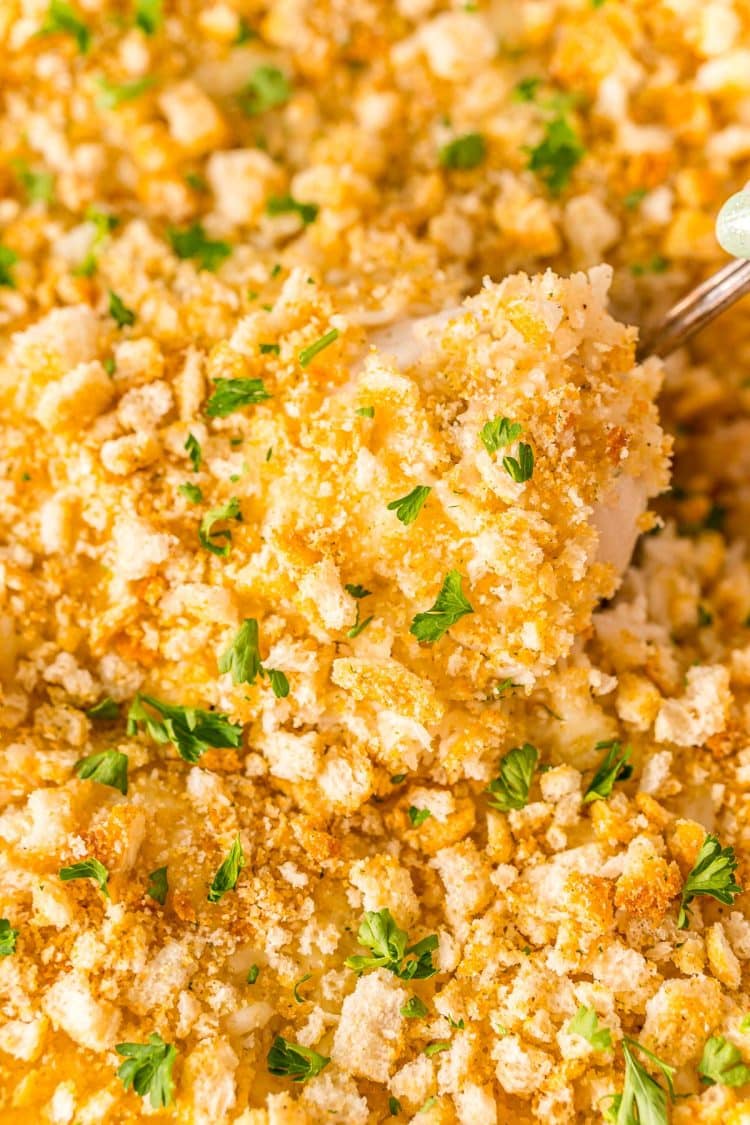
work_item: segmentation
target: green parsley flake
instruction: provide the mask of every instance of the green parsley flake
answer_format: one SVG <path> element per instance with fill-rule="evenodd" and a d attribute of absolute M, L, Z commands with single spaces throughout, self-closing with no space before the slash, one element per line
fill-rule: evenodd
<path fill-rule="evenodd" d="M 86 716 L 94 720 L 109 721 L 119 718 L 119 706 L 111 697 L 107 696 L 86 711 Z"/>
<path fill-rule="evenodd" d="M 128 792 L 128 755 L 111 749 L 89 755 L 75 763 L 74 769 L 77 776 L 82 779 L 88 779 L 119 790 L 124 796 Z"/>
<path fill-rule="evenodd" d="M 330 1058 L 322 1055 L 311 1049 L 286 1040 L 278 1035 L 274 1040 L 267 1056 L 267 1068 L 270 1073 L 277 1076 L 288 1077 L 294 1082 L 303 1083 L 321 1072 L 330 1063 Z"/>
<path fill-rule="evenodd" d="M 197 262 L 198 268 L 213 272 L 220 266 L 225 259 L 231 255 L 232 249 L 228 243 L 218 240 L 212 240 L 207 237 L 202 224 L 195 222 L 190 227 L 183 229 L 172 227 L 168 228 L 167 234 L 173 250 L 180 259 L 193 259 Z"/>
<path fill-rule="evenodd" d="M 513 100 L 519 102 L 533 102 L 542 84 L 542 78 L 534 76 L 530 76 L 520 80 L 516 85 L 513 91 Z"/>
<path fill-rule="evenodd" d="M 108 375 L 113 376 L 116 370 L 116 362 L 114 357 L 110 356 L 105 358 L 102 363 L 104 369 Z"/>
<path fill-rule="evenodd" d="M 257 38 L 257 34 L 244 17 L 240 16 L 238 22 L 238 28 L 236 36 L 232 43 L 233 46 L 238 46 Z"/>
<path fill-rule="evenodd" d="M 53 174 L 45 170 L 39 171 L 32 170 L 21 160 L 11 163 L 20 184 L 24 189 L 28 203 L 42 202 L 47 203 L 52 202 L 54 191 L 54 179 Z"/>
<path fill-rule="evenodd" d="M 612 1045 L 612 1037 L 609 1029 L 600 1025 L 595 1010 L 582 1005 L 569 1022 L 566 1029 L 568 1033 L 580 1035 L 587 1040 L 594 1050 L 601 1051 L 609 1049 Z"/>
<path fill-rule="evenodd" d="M 288 101 L 291 94 L 291 87 L 286 77 L 281 70 L 274 66 L 268 65 L 259 65 L 254 70 L 247 85 L 241 90 L 238 96 L 238 102 L 243 112 L 249 116 L 254 116 L 273 108 L 283 105 Z"/>
<path fill-rule="evenodd" d="M 16 949 L 16 940 L 20 931 L 12 928 L 8 919 L 4 918 L 0 918 L 0 957 L 5 957 L 14 953 Z"/>
<path fill-rule="evenodd" d="M 297 213 L 304 225 L 308 225 L 316 219 L 319 209 L 318 204 L 297 201 L 290 195 L 269 197 L 266 203 L 266 213 L 271 216 L 276 216 L 291 213 Z"/>
<path fill-rule="evenodd" d="M 11 267 L 18 262 L 18 255 L 8 247 L 0 244 L 0 286 L 4 286 L 10 288 L 15 288 L 15 281 L 11 272 Z"/>
<path fill-rule="evenodd" d="M 619 780 L 625 780 L 632 775 L 632 767 L 628 763 L 632 750 L 629 746 L 622 750 L 620 742 L 615 740 L 597 742 L 595 749 L 605 749 L 606 753 L 599 764 L 593 778 L 584 793 L 583 802 L 585 804 L 598 800 L 604 800 L 611 795 L 615 782 Z"/>
<path fill-rule="evenodd" d="M 245 864 L 245 859 L 239 835 L 237 835 L 231 845 L 229 853 L 218 869 L 211 883 L 207 897 L 209 902 L 218 903 L 227 892 L 235 889 L 241 871 Z"/>
<path fill-rule="evenodd" d="M 406 526 L 414 522 L 417 518 L 431 490 L 431 486 L 418 485 L 406 495 L 387 504 L 387 510 L 395 512 L 398 520 Z"/>
<path fill-rule="evenodd" d="M 232 532 L 226 528 L 214 530 L 215 524 L 227 520 L 242 520 L 238 497 L 232 497 L 226 503 L 209 510 L 202 518 L 199 527 L 199 540 L 201 545 L 212 553 L 220 557 L 227 557 L 231 548 Z M 224 540 L 220 543 L 216 540 Z"/>
<path fill-rule="evenodd" d="M 642 201 L 648 193 L 648 189 L 642 187 L 633 190 L 626 195 L 623 200 L 623 203 L 626 208 L 630 210 L 635 209 Z"/>
<path fill-rule="evenodd" d="M 209 747 L 220 748 L 236 748 L 242 744 L 242 725 L 231 722 L 226 714 L 194 708 L 173 705 L 144 694 L 137 693 L 129 709 L 127 723 L 127 732 L 130 737 L 137 733 L 141 723 L 153 740 L 161 744 L 172 742 L 183 759 L 194 764 Z M 146 706 L 159 714 L 160 718 L 156 719 Z"/>
<path fill-rule="evenodd" d="M 698 1068 L 698 1073 L 703 1083 L 709 1085 L 741 1086 L 750 1082 L 750 1068 L 743 1063 L 742 1056 L 737 1046 L 721 1036 L 715 1036 L 707 1039 Z"/>
<path fill-rule="evenodd" d="M 300 350 L 298 357 L 301 367 L 307 367 L 318 354 L 338 339 L 339 335 L 338 329 L 334 328 L 326 333 L 312 344 L 307 347 Z"/>
<path fill-rule="evenodd" d="M 372 406 L 366 406 L 357 408 L 355 412 L 358 416 L 370 418 L 370 419 L 374 418 L 375 412 L 375 408 Z"/>
<path fill-rule="evenodd" d="M 268 669 L 261 663 L 259 644 L 259 629 L 257 620 L 246 618 L 228 649 L 219 657 L 218 668 L 222 674 L 230 673 L 235 684 L 243 683 L 254 684 L 258 676 L 267 677 L 276 698 L 283 698 L 289 695 L 289 683 L 284 673 L 277 669 Z"/>
<path fill-rule="evenodd" d="M 136 99 L 149 90 L 154 84 L 154 78 L 147 76 L 128 82 L 118 84 L 110 81 L 107 77 L 102 76 L 97 81 L 101 91 L 97 99 L 97 103 L 101 108 L 110 109 L 115 109 L 128 102 Z"/>
<path fill-rule="evenodd" d="M 255 378 L 234 378 L 228 379 L 220 378 L 214 381 L 214 390 L 206 405 L 206 414 L 210 417 L 224 417 L 248 405 L 255 405 L 267 400 L 271 397 L 266 390 L 262 380 Z"/>
<path fill-rule="evenodd" d="M 500 771 L 498 777 L 492 780 L 487 788 L 491 806 L 505 812 L 511 809 L 520 810 L 528 803 L 530 787 L 539 756 L 538 750 L 530 744 L 526 743 L 522 746 L 511 749 L 500 761 Z"/>
<path fill-rule="evenodd" d="M 61 868 L 58 873 L 60 879 L 65 882 L 81 879 L 93 879 L 98 885 L 105 897 L 109 898 L 108 880 L 109 876 L 108 870 L 101 862 L 94 858 L 90 858 Z"/>
<path fill-rule="evenodd" d="M 175 1047 L 166 1043 L 156 1032 L 149 1035 L 148 1044 L 126 1043 L 117 1044 L 115 1048 L 118 1054 L 126 1059 L 117 1070 L 117 1075 L 121 1080 L 126 1090 L 133 1088 L 139 1096 L 149 1095 L 151 1106 L 155 1109 L 170 1106 L 174 1097 L 174 1088 L 172 1072 L 177 1053 Z"/>
<path fill-rule="evenodd" d="M 260 343 L 259 348 L 260 354 L 271 354 L 280 355 L 280 345 L 277 343 Z"/>
<path fill-rule="evenodd" d="M 433 643 L 440 639 L 444 634 L 464 616 L 474 612 L 472 607 L 462 592 L 462 577 L 457 570 L 451 570 L 446 576 L 434 605 L 429 611 L 417 614 L 413 620 L 409 631 L 421 643 Z"/>
<path fill-rule="evenodd" d="M 74 8 L 63 0 L 51 0 L 45 20 L 39 32 L 43 36 L 58 34 L 66 34 L 73 37 L 81 54 L 86 54 L 89 50 L 91 43 L 91 33 L 86 24 L 82 21 Z"/>
<path fill-rule="evenodd" d="M 532 477 L 534 466 L 534 455 L 531 446 L 521 441 L 518 446 L 518 458 L 506 454 L 502 460 L 502 466 L 515 483 L 525 483 Z"/>
<path fill-rule="evenodd" d="M 696 896 L 701 895 L 709 896 L 727 905 L 731 905 L 738 894 L 742 893 L 742 888 L 734 881 L 734 873 L 738 865 L 733 849 L 728 847 L 722 849 L 716 836 L 710 834 L 705 837 L 694 866 L 688 875 L 683 887 L 678 922 L 679 929 L 685 929 L 689 922 L 689 905 Z"/>
<path fill-rule="evenodd" d="M 426 1045 L 423 1052 L 427 1057 L 431 1057 L 436 1054 L 441 1053 L 450 1049 L 450 1043 L 447 1041 L 437 1041 Z"/>
<path fill-rule="evenodd" d="M 651 274 L 662 274 L 669 268 L 669 261 L 661 255 L 655 255 L 647 263 L 634 263 L 631 267 L 632 276 L 639 277 Z"/>
<path fill-rule="evenodd" d="M 528 168 L 539 175 L 552 194 L 557 195 L 567 186 L 573 171 L 585 153 L 585 149 L 578 135 L 565 116 L 557 116 L 545 124 L 545 132 L 541 141 L 529 150 Z"/>
<path fill-rule="evenodd" d="M 403 1017 L 408 1019 L 423 1018 L 428 1014 L 428 1008 L 420 998 L 416 996 L 412 996 L 400 1009 L 400 1013 Z"/>
<path fill-rule="evenodd" d="M 517 440 L 523 431 L 523 427 L 519 423 L 514 423 L 504 416 L 499 416 L 486 423 L 480 431 L 480 438 L 488 453 L 493 454 L 501 448 L 506 446 Z"/>
<path fill-rule="evenodd" d="M 150 36 L 155 34 L 161 27 L 163 23 L 163 0 L 136 0 L 135 11 L 135 24 L 146 34 Z"/>
<path fill-rule="evenodd" d="M 293 986 L 293 996 L 295 1003 L 300 1004 L 305 1003 L 305 998 L 298 992 L 301 985 L 312 979 L 312 974 L 308 973 L 300 978 Z"/>
<path fill-rule="evenodd" d="M 248 971 L 246 981 L 249 985 L 254 985 L 258 978 L 260 973 L 260 969 L 257 964 L 253 964 Z"/>
<path fill-rule="evenodd" d="M 638 1122 L 644 1125 L 668 1125 L 669 1118 L 667 1104 L 674 1101 L 672 1078 L 674 1074 L 674 1068 L 663 1062 L 636 1041 L 626 1037 L 621 1044 L 625 1060 L 625 1076 L 623 1090 L 616 1101 L 616 1125 L 634 1125 Z M 667 1083 L 667 1091 L 654 1079 L 633 1054 L 635 1050 L 641 1051 L 660 1069 Z"/>
<path fill-rule="evenodd" d="M 401 1104 L 398 1099 L 391 1095 L 388 1102 L 389 1108 L 389 1112 L 391 1116 L 398 1116 L 401 1111 Z"/>
<path fill-rule="evenodd" d="M 126 306 L 120 297 L 113 291 L 109 289 L 109 314 L 115 321 L 119 328 L 127 326 L 132 326 L 136 320 L 136 314 Z"/>
<path fill-rule="evenodd" d="M 80 264 L 73 271 L 74 275 L 90 277 L 96 270 L 99 252 L 109 236 L 119 224 L 117 217 L 90 206 L 85 213 L 85 220 L 93 226 L 93 235 L 87 252 Z"/>
<path fill-rule="evenodd" d="M 360 944 L 371 951 L 371 956 L 355 955 L 346 959 L 345 964 L 359 974 L 367 970 L 382 967 L 404 980 L 431 978 L 438 971 L 432 961 L 432 953 L 438 946 L 437 936 L 432 934 L 409 947 L 407 932 L 398 928 L 389 910 L 385 908 L 379 911 L 367 911 L 359 928 L 357 937 Z"/>
<path fill-rule="evenodd" d="M 466 170 L 473 169 L 482 163 L 486 157 L 487 147 L 484 137 L 480 133 L 472 132 L 456 138 L 440 148 L 439 153 L 440 164 L 447 169 Z"/>
<path fill-rule="evenodd" d="M 149 882 L 147 887 L 146 894 L 160 905 L 164 905 L 169 891 L 168 876 L 168 871 L 167 866 L 162 866 L 149 873 L 148 878 Z"/>
<path fill-rule="evenodd" d="M 373 615 L 368 616 L 365 620 L 360 620 L 360 607 L 357 603 L 355 624 L 348 631 L 346 636 L 350 639 L 354 639 L 362 632 L 373 619 Z M 355 584 L 345 584 L 345 590 L 359 603 L 360 600 L 371 596 L 371 592 L 361 585 Z"/>
<path fill-rule="evenodd" d="M 402 784 L 405 779 L 406 779 L 407 775 L 406 773 L 398 773 L 400 774 L 395 774 L 390 777 L 390 782 L 395 785 Z"/>
<path fill-rule="evenodd" d="M 411 822 L 414 827 L 418 827 L 433 815 L 430 810 L 425 808 L 418 808 L 412 805 L 408 810 L 408 815 Z"/>
<path fill-rule="evenodd" d="M 178 486 L 178 492 L 186 498 L 190 502 L 194 504 L 202 502 L 203 496 L 201 488 L 197 485 L 189 481 Z"/>
<path fill-rule="evenodd" d="M 184 447 L 188 454 L 191 461 L 194 472 L 198 472 L 200 468 L 202 460 L 202 452 L 200 444 L 191 431 L 185 442 Z"/>

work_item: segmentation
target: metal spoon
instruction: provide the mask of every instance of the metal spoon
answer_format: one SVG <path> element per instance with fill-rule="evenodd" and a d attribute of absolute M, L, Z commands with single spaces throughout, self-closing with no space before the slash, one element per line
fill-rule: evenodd
<path fill-rule="evenodd" d="M 637 358 L 640 362 L 650 355 L 666 356 L 684 343 L 724 311 L 750 292 L 750 259 L 750 242 L 750 190 L 745 190 L 734 195 L 724 204 L 717 218 L 717 238 L 721 246 L 739 260 L 732 261 L 691 291 L 674 306 L 655 329 L 638 344 Z"/>

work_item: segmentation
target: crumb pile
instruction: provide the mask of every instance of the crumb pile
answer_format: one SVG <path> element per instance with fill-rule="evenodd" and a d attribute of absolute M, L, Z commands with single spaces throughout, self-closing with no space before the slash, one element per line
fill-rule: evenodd
<path fill-rule="evenodd" d="M 750 1112 L 750 902 L 741 889 L 750 878 L 750 566 L 747 561 L 750 336 L 741 307 L 667 362 L 634 365 L 635 331 L 722 259 L 711 230 L 720 202 L 747 179 L 750 4 L 543 0 L 449 6 L 427 0 L 382 3 L 5 0 L 0 22 L 0 1121 L 88 1125 L 149 1119 L 216 1125 L 363 1125 L 397 1119 L 428 1125 L 586 1125 L 604 1120 L 740 1125 Z M 413 355 L 388 346 L 399 325 L 451 309 Z M 675 486 L 651 513 L 645 505 L 667 487 L 673 440 Z M 634 563 L 619 583 L 631 532 L 641 534 Z"/>

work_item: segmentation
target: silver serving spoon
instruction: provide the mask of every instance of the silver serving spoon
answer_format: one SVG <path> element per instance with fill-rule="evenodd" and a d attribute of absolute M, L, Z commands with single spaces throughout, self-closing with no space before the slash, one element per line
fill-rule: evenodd
<path fill-rule="evenodd" d="M 724 249 L 738 260 L 732 261 L 691 291 L 672 308 L 657 327 L 638 344 L 637 359 L 641 361 L 651 355 L 666 356 L 684 343 L 724 311 L 750 292 L 750 259 L 750 238 L 750 190 L 746 189 L 730 197 L 719 212 L 716 225 L 717 240 Z"/>

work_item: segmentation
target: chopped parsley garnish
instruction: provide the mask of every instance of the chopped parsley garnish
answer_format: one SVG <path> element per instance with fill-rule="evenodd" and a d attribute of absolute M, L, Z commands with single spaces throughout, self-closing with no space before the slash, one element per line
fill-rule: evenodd
<path fill-rule="evenodd" d="M 420 643 L 433 643 L 443 637 L 445 633 L 465 615 L 473 613 L 473 608 L 464 595 L 462 589 L 462 577 L 457 570 L 451 570 L 446 576 L 435 603 L 431 609 L 415 616 L 410 627 L 410 633 L 415 636 Z"/>
<path fill-rule="evenodd" d="M 16 949 L 16 941 L 19 931 L 11 927 L 9 920 L 5 918 L 0 918 L 0 957 L 5 957 L 14 953 Z"/>
<path fill-rule="evenodd" d="M 18 259 L 18 255 L 8 247 L 0 244 L 0 286 L 15 288 L 15 281 L 11 272 L 11 267 L 17 263 Z"/>
<path fill-rule="evenodd" d="M 409 947 L 407 932 L 398 928 L 389 910 L 385 908 L 379 911 L 367 911 L 359 928 L 357 937 L 360 944 L 371 951 L 371 955 L 355 955 L 347 958 L 345 964 L 359 974 L 367 970 L 382 967 L 404 980 L 427 979 L 438 972 L 432 961 L 432 953 L 438 946 L 437 936 L 432 934 Z"/>
<path fill-rule="evenodd" d="M 215 271 L 232 252 L 232 248 L 227 242 L 209 239 L 206 235 L 202 224 L 197 222 L 184 229 L 170 227 L 167 232 L 169 240 L 175 253 L 182 259 L 194 259 L 200 269 Z"/>
<path fill-rule="evenodd" d="M 248 971 L 246 981 L 249 985 L 254 985 L 258 978 L 260 973 L 260 969 L 257 964 L 253 964 Z"/>
<path fill-rule="evenodd" d="M 398 1099 L 390 1095 L 388 1103 L 389 1108 L 389 1112 L 391 1116 L 399 1116 L 401 1109 L 401 1104 Z"/>
<path fill-rule="evenodd" d="M 199 526 L 199 541 L 203 547 L 219 557 L 225 557 L 230 553 L 232 534 L 228 528 L 214 530 L 214 526 L 218 523 L 230 519 L 240 521 L 242 520 L 238 497 L 233 497 L 226 503 L 209 510 L 203 517 Z"/>
<path fill-rule="evenodd" d="M 109 289 L 109 314 L 115 321 L 119 328 L 134 325 L 136 318 L 136 314 L 126 306 L 120 297 L 113 291 Z"/>
<path fill-rule="evenodd" d="M 168 871 L 167 866 L 162 866 L 149 873 L 148 878 L 149 881 L 146 892 L 148 896 L 161 905 L 165 903 L 169 889 L 168 878 Z"/>
<path fill-rule="evenodd" d="M 463 1018 L 460 1018 L 456 1021 L 452 1016 L 448 1015 L 448 1021 L 451 1028 L 456 1029 L 461 1029 L 461 1030 L 465 1028 L 465 1022 Z"/>
<path fill-rule="evenodd" d="M 45 20 L 39 32 L 40 35 L 67 34 L 75 39 L 80 54 L 87 54 L 91 44 L 91 33 L 87 25 L 82 21 L 74 8 L 63 0 L 51 0 Z"/>
<path fill-rule="evenodd" d="M 732 847 L 721 848 L 717 836 L 709 834 L 705 837 L 694 866 L 688 875 L 683 887 L 678 922 L 679 929 L 687 928 L 689 921 L 689 905 L 696 896 L 702 895 L 709 896 L 727 905 L 731 905 L 738 894 L 742 893 L 742 888 L 734 881 L 734 873 L 738 865 Z"/>
<path fill-rule="evenodd" d="M 395 512 L 398 520 L 406 526 L 414 522 L 417 518 L 431 490 L 431 486 L 418 485 L 406 495 L 387 504 L 387 510 Z"/>
<path fill-rule="evenodd" d="M 649 274 L 660 274 L 666 272 L 669 266 L 669 261 L 661 255 L 655 255 L 647 263 L 634 263 L 631 267 L 631 273 L 637 277 Z"/>
<path fill-rule="evenodd" d="M 194 472 L 198 472 L 200 468 L 202 460 L 202 452 L 200 444 L 191 431 L 186 440 L 184 447 L 188 453 L 191 461 Z"/>
<path fill-rule="evenodd" d="M 502 698 L 507 691 L 519 686 L 519 685 L 513 682 L 512 678 L 507 678 L 494 685 L 491 689 L 490 693 L 493 698 Z"/>
<path fill-rule="evenodd" d="M 525 807 L 528 802 L 530 787 L 539 756 L 538 750 L 530 744 L 526 743 L 522 746 L 511 749 L 500 761 L 499 776 L 490 782 L 487 791 L 490 795 L 491 806 L 505 812 L 511 809 L 519 810 Z"/>
<path fill-rule="evenodd" d="M 532 477 L 534 466 L 534 455 L 531 446 L 521 441 L 518 446 L 518 458 L 508 455 L 503 456 L 502 466 L 515 483 L 525 483 Z"/>
<path fill-rule="evenodd" d="M 89 755 L 77 761 L 74 768 L 77 776 L 82 779 L 88 779 L 119 790 L 124 796 L 128 792 L 128 755 L 111 749 Z"/>
<path fill-rule="evenodd" d="M 252 685 L 258 676 L 267 677 L 276 697 L 280 699 L 289 695 L 289 683 L 284 673 L 279 670 L 266 668 L 261 661 L 259 645 L 259 627 L 256 619 L 245 619 L 229 648 L 219 657 L 218 666 L 221 673 L 230 673 L 235 684 L 244 683 Z"/>
<path fill-rule="evenodd" d="M 599 800 L 604 800 L 611 795 L 614 785 L 619 780 L 625 780 L 632 775 L 632 767 L 628 763 L 632 750 L 629 746 L 623 750 L 619 741 L 615 740 L 597 742 L 595 749 L 605 749 L 606 753 L 599 764 L 593 777 L 584 793 L 583 800 L 584 804 Z"/>
<path fill-rule="evenodd" d="M 390 777 L 390 782 L 395 785 L 401 784 L 406 779 L 407 775 L 406 773 L 398 773 L 400 774 L 395 774 Z"/>
<path fill-rule="evenodd" d="M 310 345 L 300 350 L 298 357 L 301 367 L 307 367 L 318 354 L 338 339 L 339 335 L 338 329 L 333 328 L 326 333 Z"/>
<path fill-rule="evenodd" d="M 245 864 L 245 859 L 239 835 L 233 841 L 226 859 L 220 865 L 211 883 L 207 897 L 209 902 L 218 903 L 227 892 L 235 889 L 241 871 Z"/>
<path fill-rule="evenodd" d="M 407 1019 L 422 1018 L 428 1014 L 428 1008 L 420 998 L 416 996 L 412 996 L 400 1009 L 400 1014 Z"/>
<path fill-rule="evenodd" d="M 240 92 L 238 96 L 238 102 L 242 111 L 249 116 L 253 116 L 282 105 L 288 101 L 291 93 L 291 87 L 286 77 L 281 70 L 274 66 L 268 65 L 258 65 L 251 75 L 248 83 Z"/>
<path fill-rule="evenodd" d="M 172 1072 L 177 1053 L 175 1047 L 166 1043 L 156 1032 L 149 1035 L 148 1044 L 124 1043 L 116 1045 L 116 1052 L 127 1060 L 116 1071 L 126 1090 L 133 1088 L 139 1096 L 149 1095 L 151 1106 L 155 1109 L 168 1106 L 173 1102 L 174 1092 Z"/>
<path fill-rule="evenodd" d="M 271 354 L 280 355 L 280 345 L 277 343 L 260 343 L 259 348 L 260 354 Z"/>
<path fill-rule="evenodd" d="M 714 619 L 713 614 L 709 611 L 701 604 L 698 605 L 698 618 L 697 623 L 699 627 L 706 627 L 711 625 Z"/>
<path fill-rule="evenodd" d="M 111 697 L 107 696 L 86 711 L 86 715 L 93 720 L 100 720 L 104 721 L 117 719 L 119 716 L 119 706 Z"/>
<path fill-rule="evenodd" d="M 346 636 L 350 639 L 354 639 L 362 632 L 373 619 L 373 615 L 368 616 L 365 620 L 360 620 L 360 607 L 357 603 L 356 617 L 355 624 L 348 631 Z M 346 584 L 345 588 L 348 593 L 359 602 L 362 599 L 371 596 L 371 592 L 362 586 L 355 584 Z"/>
<path fill-rule="evenodd" d="M 411 822 L 414 827 L 418 827 L 432 816 L 431 810 L 424 808 L 419 808 L 413 805 L 408 808 L 408 815 Z"/>
<path fill-rule="evenodd" d="M 355 413 L 359 416 L 366 417 L 372 419 L 375 414 L 375 408 L 372 406 L 365 406 L 356 409 Z"/>
<path fill-rule="evenodd" d="M 224 417 L 246 406 L 258 404 L 265 401 L 271 397 L 266 390 L 262 380 L 257 378 L 220 378 L 214 381 L 214 390 L 206 405 L 206 414 L 210 417 Z"/>
<path fill-rule="evenodd" d="M 135 23 L 146 35 L 153 35 L 161 28 L 163 21 L 163 0 L 136 0 L 135 11 Z"/>
<path fill-rule="evenodd" d="M 207 183 L 203 176 L 197 172 L 193 171 L 185 173 L 185 181 L 194 191 L 202 193 L 207 191 L 208 187 Z"/>
<path fill-rule="evenodd" d="M 305 1003 L 305 998 L 298 992 L 301 985 L 312 979 L 312 974 L 308 973 L 300 978 L 293 986 L 293 996 L 295 1003 L 300 1004 Z"/>
<path fill-rule="evenodd" d="M 276 1036 L 267 1056 L 267 1067 L 269 1072 L 274 1075 L 284 1077 L 289 1077 L 292 1081 L 302 1083 L 320 1073 L 330 1063 L 330 1058 L 304 1046 L 287 1041 L 282 1036 Z"/>
<path fill-rule="evenodd" d="M 750 1068 L 743 1063 L 742 1056 L 737 1046 L 721 1036 L 715 1036 L 707 1039 L 698 1068 L 698 1072 L 703 1083 L 709 1085 L 741 1086 L 750 1082 Z"/>
<path fill-rule="evenodd" d="M 456 138 L 440 148 L 439 153 L 440 164 L 445 168 L 461 170 L 473 169 L 483 162 L 486 156 L 487 146 L 484 138 L 480 133 L 472 132 Z"/>
<path fill-rule="evenodd" d="M 13 162 L 13 168 L 20 184 L 24 189 L 28 203 L 40 202 L 49 203 L 53 200 L 54 186 L 54 179 L 53 174 L 45 170 L 39 171 L 32 170 L 21 160 Z"/>
<path fill-rule="evenodd" d="M 559 114 L 546 123 L 544 136 L 540 142 L 529 150 L 528 168 L 539 175 L 552 194 L 558 195 L 567 185 L 574 169 L 585 153 L 585 149 L 577 133 L 565 116 Z"/>
<path fill-rule="evenodd" d="M 74 275 L 79 276 L 91 277 L 95 272 L 97 265 L 97 255 L 106 239 L 119 224 L 117 217 L 93 207 L 89 207 L 85 214 L 85 220 L 94 226 L 94 233 L 88 250 L 81 262 L 73 271 Z"/>
<path fill-rule="evenodd" d="M 266 203 L 266 214 L 273 216 L 290 213 L 297 213 L 305 226 L 316 220 L 319 209 L 318 204 L 297 201 L 290 195 L 269 197 Z"/>
<path fill-rule="evenodd" d="M 431 1057 L 436 1054 L 446 1051 L 450 1049 L 450 1043 L 447 1041 L 437 1041 L 426 1045 L 423 1052 L 427 1057 Z"/>
<path fill-rule="evenodd" d="M 638 206 L 648 193 L 648 189 L 642 187 L 633 190 L 626 195 L 623 200 L 623 203 L 626 208 L 631 210 Z"/>
<path fill-rule="evenodd" d="M 146 76 L 139 79 L 119 84 L 111 82 L 107 77 L 102 77 L 97 80 L 101 91 L 97 99 L 98 106 L 111 110 L 139 97 L 154 85 L 154 78 Z"/>
<path fill-rule="evenodd" d="M 232 43 L 233 46 L 238 46 L 257 38 L 257 34 L 244 17 L 240 15 L 238 23 L 238 30 L 235 38 Z"/>
<path fill-rule="evenodd" d="M 130 737 L 138 732 L 139 724 L 143 724 L 149 735 L 158 743 L 172 742 L 183 759 L 195 764 L 208 748 L 233 748 L 241 745 L 242 735 L 242 725 L 231 722 L 226 714 L 194 708 L 171 705 L 148 695 L 137 693 L 129 709 L 127 723 L 127 732 Z M 144 704 L 159 714 L 160 718 L 156 719 Z"/>
<path fill-rule="evenodd" d="M 581 1005 L 568 1024 L 566 1030 L 570 1033 L 578 1034 L 587 1040 L 594 1050 L 601 1051 L 609 1049 L 612 1045 L 611 1031 L 606 1027 L 600 1025 L 597 1014 L 594 1009 Z"/>
<path fill-rule="evenodd" d="M 668 1101 L 674 1101 L 674 1092 L 672 1082 L 674 1068 L 663 1062 L 639 1043 L 627 1037 L 622 1040 L 622 1048 L 625 1060 L 625 1076 L 622 1094 L 615 1098 L 616 1118 L 616 1125 L 668 1125 Z M 667 1091 L 654 1079 L 633 1054 L 634 1050 L 639 1050 L 649 1058 L 661 1071 L 667 1083 Z"/>
<path fill-rule="evenodd" d="M 178 492 L 186 498 L 190 502 L 194 504 L 202 502 L 203 496 L 201 488 L 197 485 L 189 481 L 178 486 Z"/>
<path fill-rule="evenodd" d="M 518 439 L 523 431 L 523 427 L 518 423 L 511 422 L 506 416 L 498 416 L 485 424 L 480 431 L 480 438 L 488 453 L 492 454 Z"/>
<path fill-rule="evenodd" d="M 533 102 L 542 84 L 542 78 L 534 76 L 530 76 L 520 80 L 516 85 L 513 91 L 513 100 L 521 102 Z"/>
<path fill-rule="evenodd" d="M 108 870 L 101 862 L 94 858 L 90 858 L 61 868 L 58 873 L 60 879 L 65 882 L 81 879 L 93 879 L 107 898 L 109 898 L 108 880 L 109 876 Z"/>

